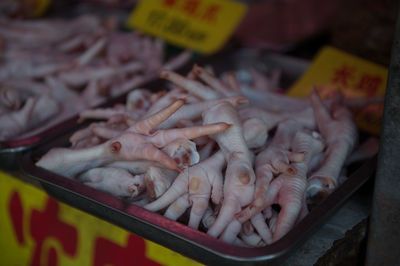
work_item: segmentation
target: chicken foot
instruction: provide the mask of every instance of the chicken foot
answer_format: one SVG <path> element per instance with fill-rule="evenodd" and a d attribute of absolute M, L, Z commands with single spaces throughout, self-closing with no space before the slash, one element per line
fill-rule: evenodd
<path fill-rule="evenodd" d="M 233 219 L 235 214 L 241 210 L 241 207 L 248 205 L 251 201 L 253 197 L 255 176 L 252 165 L 252 155 L 248 148 L 244 138 L 243 129 L 237 112 L 231 104 L 227 103 L 221 103 L 206 111 L 203 115 L 204 123 L 206 124 L 225 121 L 224 122 L 234 125 L 222 134 L 216 134 L 211 136 L 217 142 L 227 161 L 227 166 L 224 183 L 224 198 L 221 209 L 215 223 L 212 226 L 207 233 L 217 238 Z"/>
<path fill-rule="evenodd" d="M 291 165 L 291 162 L 301 162 L 304 158 L 304 153 L 296 153 L 290 151 L 292 141 L 297 131 L 301 129 L 301 125 L 294 120 L 287 120 L 280 123 L 274 136 L 270 144 L 261 152 L 257 156 L 255 162 L 256 186 L 253 203 L 243 211 L 241 212 L 240 219 L 241 221 L 245 221 L 259 213 L 267 206 L 265 195 L 266 195 L 270 184 L 274 177 L 282 173 L 290 175 L 294 175 L 297 173 L 297 169 Z"/>
<path fill-rule="evenodd" d="M 340 176 L 340 172 L 345 161 L 352 151 L 357 140 L 357 129 L 352 117 L 352 113 L 344 106 L 339 103 L 333 103 L 330 111 L 323 103 L 315 91 L 311 95 L 311 102 L 314 109 L 315 119 L 322 136 L 326 142 L 327 149 L 325 152 L 325 157 L 321 165 L 308 179 L 307 198 L 309 198 L 309 203 L 314 203 L 323 199 L 339 186 L 338 181 Z"/>
<path fill-rule="evenodd" d="M 297 173 L 294 175 L 283 173 L 274 179 L 269 185 L 267 193 L 264 196 L 264 208 L 276 203 L 280 205 L 281 209 L 278 215 L 275 232 L 273 232 L 271 239 L 264 239 L 265 242 L 269 244 L 278 240 L 290 230 L 297 220 L 300 213 L 305 202 L 305 193 L 307 185 L 307 176 L 308 167 L 314 155 L 322 151 L 323 145 L 321 141 L 304 132 L 300 131 L 296 135 L 293 141 L 292 146 L 293 151 L 297 153 L 304 153 L 304 159 L 300 162 L 293 162 L 292 165 L 297 169 Z M 237 215 L 237 219 L 242 222 L 249 216 L 245 214 L 252 209 L 254 204 L 250 204 L 247 208 Z M 259 234 L 263 237 L 269 234 L 264 232 Z"/>
<path fill-rule="evenodd" d="M 85 149 L 74 150 L 66 148 L 55 148 L 50 151 L 37 162 L 37 165 L 47 169 L 71 178 L 76 174 L 91 168 L 100 166 L 105 163 L 110 163 L 118 160 L 137 160 L 144 159 L 158 162 L 164 165 L 168 168 L 181 171 L 177 164 L 173 159 L 159 149 L 169 144 L 168 143 L 180 138 L 192 139 L 202 136 L 224 131 L 230 126 L 225 123 L 218 123 L 211 125 L 193 127 L 176 129 L 160 130 L 150 134 L 151 130 L 156 127 L 184 103 L 180 99 L 176 103 L 146 119 L 140 121 L 120 135 L 105 142 L 99 145 Z"/>

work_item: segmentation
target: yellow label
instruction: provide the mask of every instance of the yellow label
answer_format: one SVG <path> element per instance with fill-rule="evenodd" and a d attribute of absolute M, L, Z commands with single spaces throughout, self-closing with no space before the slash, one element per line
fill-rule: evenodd
<path fill-rule="evenodd" d="M 50 198 L 46 193 L 5 173 L 0 171 L 0 230 L 1 234 L 0 241 L 0 256 L 2 265 L 119 265 L 202 265 L 166 248 L 137 236 L 127 231 L 79 210 Z"/>
<path fill-rule="evenodd" d="M 28 5 L 27 6 L 26 8 L 30 8 L 30 9 L 32 13 L 32 17 L 38 17 L 44 14 L 48 8 L 51 1 L 52 0 L 25 0 L 27 1 L 22 1 L 24 5 Z"/>
<path fill-rule="evenodd" d="M 327 95 L 334 90 L 341 91 L 345 97 L 368 97 L 383 96 L 385 92 L 388 73 L 388 69 L 382 66 L 349 54 L 332 47 L 327 46 L 321 49 L 313 61 L 311 66 L 307 72 L 290 88 L 288 94 L 295 97 L 307 97 L 315 86 L 321 89 L 322 96 Z M 373 134 L 380 134 L 381 121 L 383 110 L 383 102 L 380 104 L 372 104 L 359 110 L 355 114 L 355 118 L 359 128 Z"/>
<path fill-rule="evenodd" d="M 156 36 L 160 37 L 176 45 L 198 51 L 204 53 L 212 53 L 221 48 L 228 39 L 244 15 L 247 9 L 246 5 L 238 2 L 226 0 L 146 0 L 140 2 L 133 11 L 127 21 L 128 27 L 135 28 Z"/>

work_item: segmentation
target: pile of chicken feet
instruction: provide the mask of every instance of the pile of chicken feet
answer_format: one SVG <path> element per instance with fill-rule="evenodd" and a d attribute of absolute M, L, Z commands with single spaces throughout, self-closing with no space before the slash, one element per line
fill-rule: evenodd
<path fill-rule="evenodd" d="M 108 97 L 122 94 L 138 86 L 147 80 L 157 77 L 163 68 L 175 69 L 190 59 L 191 53 L 186 51 L 166 62 L 164 52 L 165 46 L 162 40 L 152 38 L 136 32 L 123 32 L 117 28 L 117 21 L 113 18 L 105 19 L 91 15 L 85 15 L 72 19 L 53 19 L 19 20 L 0 17 L 0 141 L 26 137 L 26 133 L 33 135 L 74 115 L 87 108 L 92 107 L 105 101 Z"/>
<path fill-rule="evenodd" d="M 186 77 L 169 70 L 162 70 L 161 77 L 173 83 L 169 90 L 152 93 L 144 89 L 136 89 L 129 94 L 125 105 L 118 105 L 113 108 L 88 110 L 81 112 L 81 119 L 99 119 L 89 126 L 74 133 L 70 138 L 71 148 L 53 148 L 38 161 L 37 165 L 95 188 L 132 201 L 148 210 L 160 213 L 169 219 L 178 220 L 226 242 L 244 246 L 263 246 L 273 243 L 283 236 L 309 212 L 307 205 L 320 201 L 340 185 L 347 160 L 357 144 L 358 132 L 349 107 L 368 103 L 369 99 L 346 100 L 339 96 L 322 100 L 315 90 L 308 99 L 296 99 L 265 89 L 242 85 L 233 73 L 225 74 L 222 79 L 216 78 L 212 70 L 195 65 Z M 368 144 L 357 158 L 372 155 L 375 151 Z"/>

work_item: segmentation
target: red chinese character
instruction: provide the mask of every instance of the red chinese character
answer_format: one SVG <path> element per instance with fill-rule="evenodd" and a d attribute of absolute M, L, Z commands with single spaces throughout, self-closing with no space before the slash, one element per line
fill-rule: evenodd
<path fill-rule="evenodd" d="M 171 7 L 175 6 L 177 1 L 178 0 L 163 0 L 163 2 L 162 2 L 164 6 Z"/>
<path fill-rule="evenodd" d="M 132 234 L 131 234 L 128 239 L 126 246 L 121 246 L 102 237 L 98 237 L 96 241 L 94 255 L 94 266 L 102 266 L 106 265 L 121 266 L 146 265 L 147 266 L 159 266 L 160 264 L 147 258 L 145 255 L 146 248 L 144 239 Z"/>
<path fill-rule="evenodd" d="M 210 4 L 205 11 L 202 17 L 202 21 L 203 20 L 210 22 L 216 22 L 217 16 L 221 9 L 221 6 L 220 6 L 216 4 Z"/>
<path fill-rule="evenodd" d="M 359 82 L 356 86 L 357 89 L 361 90 L 366 92 L 367 96 L 374 96 L 382 82 L 382 78 L 378 76 L 374 76 L 367 74 L 363 74 Z"/>
<path fill-rule="evenodd" d="M 65 253 L 71 257 L 75 255 L 77 251 L 77 232 L 76 228 L 59 220 L 58 214 L 59 212 L 59 205 L 54 199 L 48 198 L 45 209 L 44 211 L 33 210 L 31 211 L 29 231 L 35 243 L 35 247 L 30 265 L 44 265 L 53 266 L 57 265 L 58 259 L 57 252 L 54 247 L 50 247 L 45 258 L 41 260 L 43 244 L 46 239 L 50 237 L 54 238 L 59 241 Z M 23 205 L 19 193 L 15 190 L 10 197 L 9 206 L 9 211 L 14 230 L 16 234 L 18 242 L 20 245 L 25 244 L 23 226 Z"/>
<path fill-rule="evenodd" d="M 59 204 L 53 198 L 48 198 L 45 209 L 44 211 L 32 210 L 30 222 L 30 232 L 35 244 L 35 248 L 32 260 L 31 261 L 31 265 L 44 265 L 41 262 L 41 256 L 43 244 L 46 239 L 50 237 L 55 238 L 61 245 L 64 252 L 71 257 L 75 255 L 77 251 L 77 232 L 76 228 L 61 221 L 58 216 L 59 212 Z M 49 251 L 47 255 L 47 261 L 48 265 L 57 265 L 57 254 L 56 250 L 52 248 Z"/>
<path fill-rule="evenodd" d="M 200 4 L 200 0 L 186 0 L 183 6 L 183 11 L 187 13 L 189 15 L 194 16 L 196 13 Z"/>
<path fill-rule="evenodd" d="M 23 245 L 25 242 L 23 228 L 23 208 L 21 199 L 19 193 L 15 190 L 10 197 L 9 206 L 9 212 L 14 231 L 16 235 L 17 240 L 20 245 Z"/>
<path fill-rule="evenodd" d="M 346 87 L 349 85 L 349 81 L 353 78 L 355 69 L 347 66 L 345 65 L 342 66 L 342 67 L 336 70 L 335 70 L 333 79 L 332 80 L 333 83 L 342 85 Z"/>

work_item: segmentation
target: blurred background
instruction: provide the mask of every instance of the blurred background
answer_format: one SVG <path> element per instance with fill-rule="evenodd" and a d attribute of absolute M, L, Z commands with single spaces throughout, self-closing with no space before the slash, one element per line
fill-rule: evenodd
<path fill-rule="evenodd" d="M 312 0 L 249 0 L 244 2 L 248 4 L 248 10 L 247 14 L 238 27 L 228 45 L 234 44 L 243 47 L 258 48 L 292 54 L 310 58 L 322 44 L 331 44 L 340 49 L 387 66 L 389 62 L 395 24 L 397 7 L 397 1 L 393 0 L 328 0 L 324 1 Z M 0 12 L 10 17 L 29 18 L 42 16 L 51 17 L 69 17 L 90 12 L 105 15 L 117 15 L 122 23 L 127 17 L 138 1 L 132 0 L 84 0 L 80 1 L 74 0 L 69 1 L 63 0 L 52 1 L 48 0 L 2 0 L 0 4 Z M 35 8 L 31 6 L 40 6 Z"/>
<path fill-rule="evenodd" d="M 242 2 L 249 6 L 246 14 L 222 49 L 218 53 L 233 51 L 243 49 L 256 50 L 265 53 L 271 52 L 300 59 L 303 68 L 307 67 L 318 51 L 325 45 L 330 45 L 348 53 L 381 65 L 388 68 L 390 63 L 398 9 L 398 1 L 394 0 L 250 0 Z M 105 20 L 112 16 L 115 20 L 109 23 L 117 23 L 122 31 L 130 31 L 124 24 L 139 1 L 131 0 L 0 0 L 0 22 L 7 19 L 38 20 L 42 18 L 74 18 L 83 14 L 97 14 Z M 326 252 L 332 255 L 323 257 L 318 261 L 318 265 L 363 265 L 366 251 L 366 235 L 368 224 L 366 218 L 351 230 L 350 242 L 342 243 L 337 242 Z M 360 190 L 363 197 L 362 205 L 370 209 L 373 182 L 371 181 Z M 179 53 L 183 48 L 168 43 L 166 55 Z M 0 53 L 6 44 L 2 40 L 0 34 Z M 203 55 L 194 51 L 194 58 L 199 58 Z M 340 261 L 332 259 L 336 256 L 341 257 Z"/>

